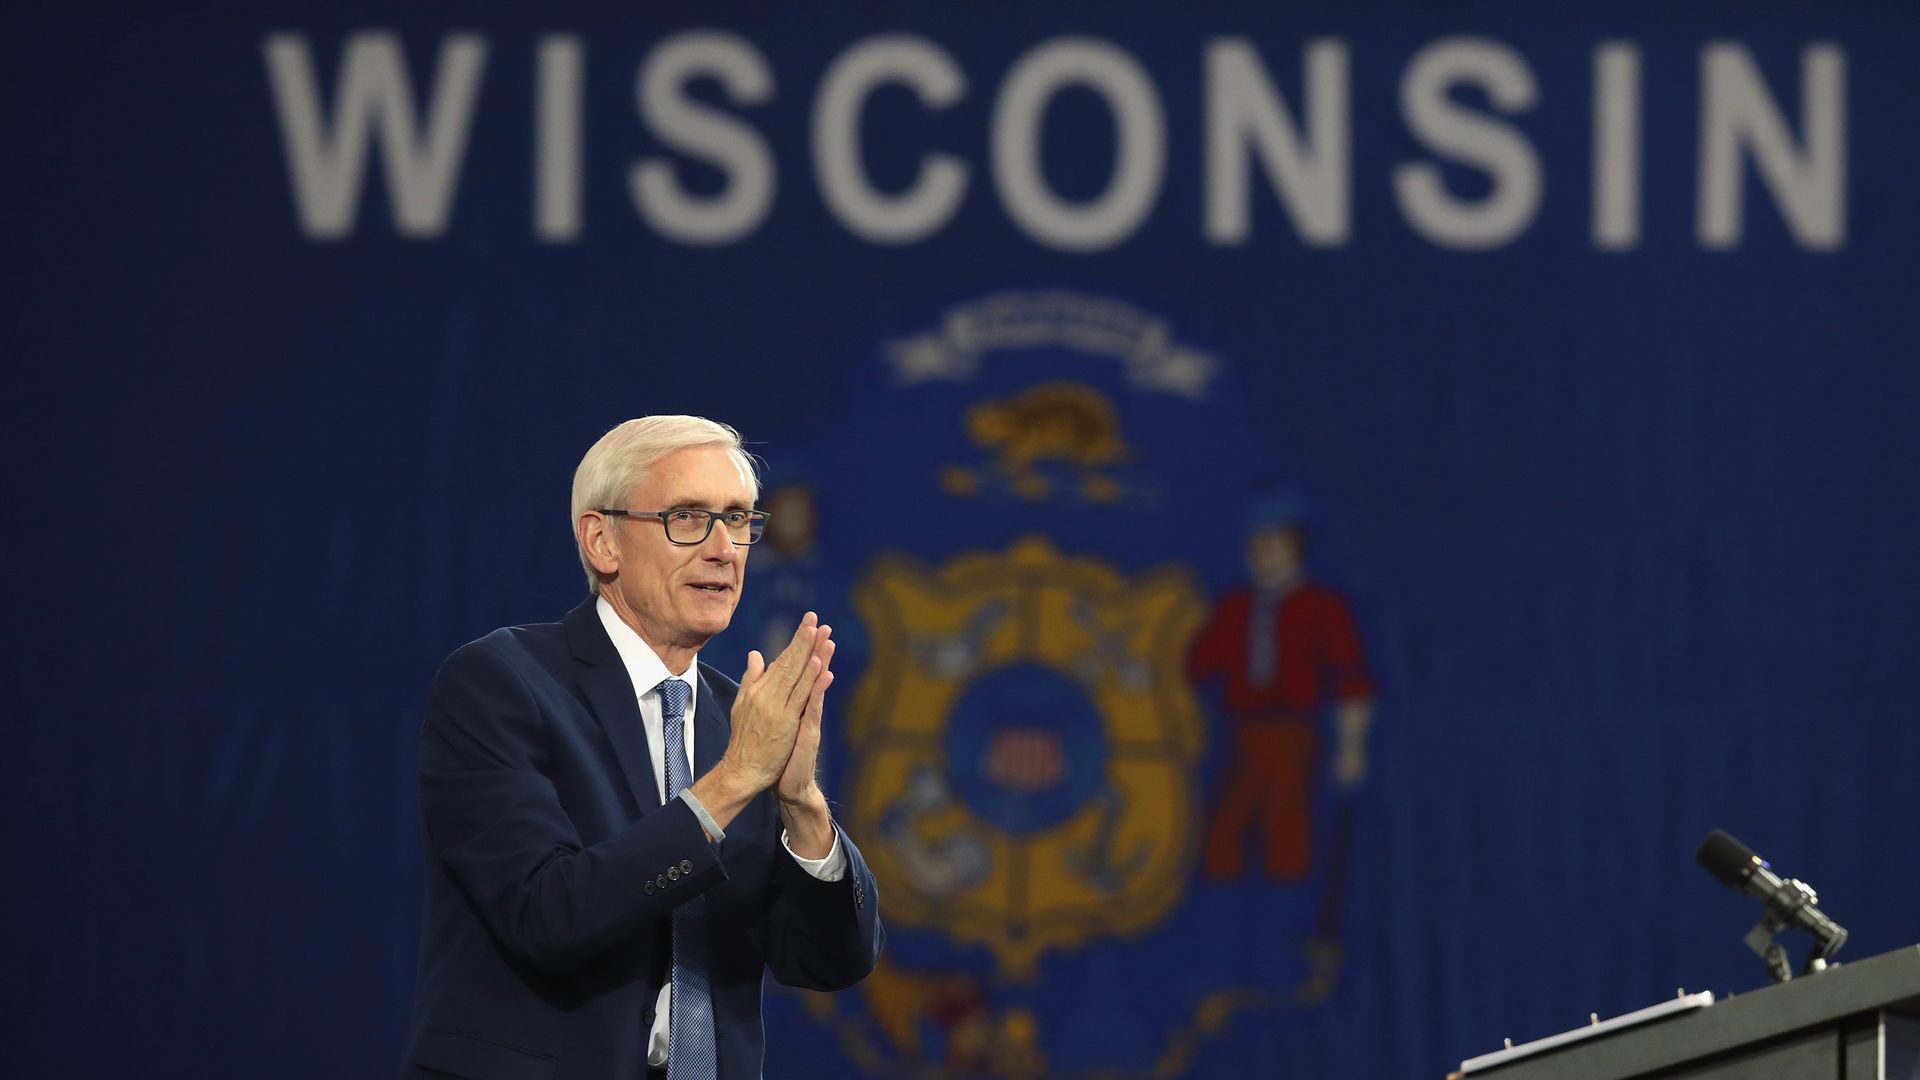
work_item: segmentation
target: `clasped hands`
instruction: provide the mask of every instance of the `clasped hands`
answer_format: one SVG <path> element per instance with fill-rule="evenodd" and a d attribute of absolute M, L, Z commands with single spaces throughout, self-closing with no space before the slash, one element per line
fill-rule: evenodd
<path fill-rule="evenodd" d="M 723 829 L 752 798 L 771 788 L 776 790 L 780 814 L 794 852 L 804 858 L 824 858 L 831 849 L 833 834 L 825 799 L 816 783 L 816 770 L 825 692 L 834 680 L 830 665 L 835 647 L 829 626 L 820 624 L 814 612 L 806 613 L 789 644 L 769 665 L 758 651 L 750 652 L 731 715 L 733 732 L 718 765 L 694 784 L 693 793 Z"/>

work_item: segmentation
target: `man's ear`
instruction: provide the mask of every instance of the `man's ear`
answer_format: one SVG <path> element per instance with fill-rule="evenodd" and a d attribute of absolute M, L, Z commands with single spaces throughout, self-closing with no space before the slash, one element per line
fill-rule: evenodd
<path fill-rule="evenodd" d="M 618 573 L 620 561 L 619 553 L 612 534 L 613 522 L 604 515 L 593 512 L 586 512 L 581 514 L 576 523 L 576 534 L 579 545 L 593 569 L 604 575 L 612 575 Z"/>

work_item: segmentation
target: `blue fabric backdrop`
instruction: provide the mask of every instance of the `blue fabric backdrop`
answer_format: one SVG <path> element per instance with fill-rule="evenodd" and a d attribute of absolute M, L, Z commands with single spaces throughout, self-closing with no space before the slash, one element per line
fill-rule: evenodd
<path fill-rule="evenodd" d="M 13 1076 L 384 1076 L 398 1066 L 410 1008 L 422 865 L 412 768 L 426 684 L 442 656 L 499 624 L 555 619 L 582 593 L 565 511 L 572 466 L 599 433 L 629 415 L 693 411 L 738 425 L 785 483 L 811 486 L 820 534 L 781 598 L 826 610 L 852 643 L 834 703 L 827 782 L 882 873 L 892 996 L 769 994 L 770 1076 L 1122 1075 L 1435 1077 L 1467 1056 L 1693 989 L 1748 990 L 1764 973 L 1738 942 L 1756 912 L 1690 865 L 1700 837 L 1722 826 L 1816 884 L 1860 957 L 1920 940 L 1913 665 L 1920 648 L 1920 426 L 1915 11 L 1897 5 L 1376 3 L 654 6 L 38 5 L 8 12 L 0 36 L 7 546 L 4 795 L 9 877 L 4 1000 Z M 1358 785 L 1330 782 L 1331 720 L 1311 758 L 1310 873 L 1207 875 L 1198 854 L 1235 760 L 1235 721 L 1213 684 L 1186 683 L 1183 644 L 1242 567 L 1247 515 L 1283 497 L 1305 522 L 1310 572 L 1354 618 L 1373 719 Z M 826 75 L 866 37 L 912 36 L 931 92 L 883 82 L 852 125 L 876 197 L 918 191 L 930 153 L 966 171 L 957 202 L 895 243 L 857 232 L 820 177 L 815 115 Z M 1245 235 L 1223 243 L 1208 118 L 1245 149 L 1274 114 L 1299 133 L 1320 203 L 1248 148 Z M 1208 93 L 1209 64 L 1243 45 L 1282 111 L 1233 113 Z M 1459 211 L 1511 212 L 1467 243 L 1408 205 L 1423 162 Z M 1064 71 L 1022 145 L 1014 74 L 1045 80 L 1047 47 Z M 1136 220 L 1076 218 L 1119 176 L 1146 184 Z M 1328 125 L 1306 134 L 1314 42 L 1343 62 L 1319 87 Z M 1033 146 L 1046 210 L 1020 210 L 1018 147 Z M 1105 874 L 1037 876 L 1054 851 L 1091 851 Z M 353 136 L 347 83 L 395 108 Z M 690 210 L 637 205 L 641 163 Z M 1162 121 L 1156 159 L 1139 104 L 1113 105 L 1144 86 Z M 758 642 L 738 628 L 710 650 L 729 664 Z M 696 241 L 700 208 L 749 203 Z M 1732 148 L 1731 183 L 1713 187 L 1715 139 Z M 1132 723 L 1167 725 L 1143 751 L 1122 738 Z M 928 766 L 927 803 L 907 805 L 914 766 Z M 1018 707 L 1058 699 L 1063 727 Z M 318 117 L 298 163 L 300 101 Z M 1413 74 L 1464 64 L 1425 92 Z"/>

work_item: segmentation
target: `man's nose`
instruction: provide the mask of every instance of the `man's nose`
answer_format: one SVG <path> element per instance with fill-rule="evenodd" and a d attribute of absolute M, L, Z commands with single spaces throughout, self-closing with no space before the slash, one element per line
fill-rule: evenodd
<path fill-rule="evenodd" d="M 734 542 L 724 523 L 715 520 L 708 536 L 701 546 L 701 555 L 706 558 L 730 562 L 736 557 L 739 545 Z"/>

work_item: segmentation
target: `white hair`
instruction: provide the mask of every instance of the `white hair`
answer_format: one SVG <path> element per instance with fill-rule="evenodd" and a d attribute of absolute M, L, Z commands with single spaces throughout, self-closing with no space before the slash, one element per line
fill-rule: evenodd
<path fill-rule="evenodd" d="M 622 506 L 630 490 L 643 479 L 646 469 L 683 448 L 717 445 L 726 448 L 743 475 L 751 479 L 757 501 L 761 485 L 753 456 L 745 450 L 740 434 L 733 427 L 702 417 L 686 415 L 662 415 L 630 419 L 612 428 L 587 450 L 575 472 L 571 495 L 571 508 L 577 548 L 579 518 L 587 511 Z M 599 594 L 599 579 L 582 546 L 578 552 L 592 593 Z"/>

